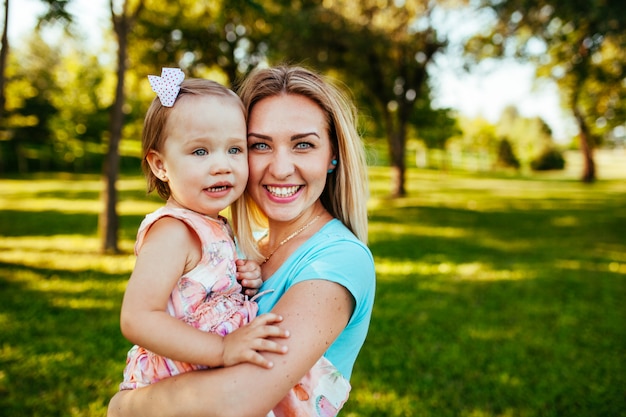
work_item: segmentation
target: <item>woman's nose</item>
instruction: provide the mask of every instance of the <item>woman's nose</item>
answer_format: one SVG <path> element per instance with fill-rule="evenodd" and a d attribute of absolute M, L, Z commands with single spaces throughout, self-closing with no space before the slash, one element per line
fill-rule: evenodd
<path fill-rule="evenodd" d="M 295 170 L 295 166 L 291 156 L 288 152 L 283 152 L 279 151 L 274 153 L 270 162 L 269 170 L 272 176 L 280 180 L 285 179 L 292 175 Z"/>

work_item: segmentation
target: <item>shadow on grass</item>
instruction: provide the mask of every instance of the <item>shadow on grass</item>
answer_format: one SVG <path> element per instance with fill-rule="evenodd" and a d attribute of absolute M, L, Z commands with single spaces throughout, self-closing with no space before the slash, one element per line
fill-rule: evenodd
<path fill-rule="evenodd" d="M 621 301 L 626 293 L 626 249 L 622 231 L 626 229 L 623 199 L 602 208 L 564 208 L 483 212 L 443 207 L 419 207 L 387 208 L 373 212 L 370 218 L 374 231 L 370 244 L 379 269 L 376 305 L 368 339 L 356 365 L 353 380 L 355 398 L 345 406 L 346 415 L 427 416 L 625 416 L 626 410 L 624 355 L 626 351 L 626 312 Z"/>
<path fill-rule="evenodd" d="M 92 271 L 70 272 L 28 267 L 0 262 L 0 318 L 2 322 L 0 366 L 2 377 L 0 381 L 0 406 L 3 415 L 54 416 L 66 416 L 82 409 L 81 415 L 104 415 L 107 402 L 120 379 L 125 353 L 129 346 L 120 334 L 118 318 L 123 286 L 127 275 L 110 275 Z M 89 414 L 88 408 L 92 408 L 93 414 Z"/>
<path fill-rule="evenodd" d="M 11 210 L 1 210 L 0 215 L 0 236 L 12 237 L 74 235 L 95 236 L 98 230 L 98 215 L 87 213 L 69 213 L 58 210 L 30 211 Z M 144 215 L 120 215 L 119 219 L 120 225 L 118 232 L 121 239 L 134 239 L 139 225 L 143 219 Z"/>
<path fill-rule="evenodd" d="M 430 188 L 436 193 L 387 202 L 371 211 L 371 248 L 376 260 L 378 282 L 376 303 L 368 339 L 357 362 L 352 379 L 353 392 L 341 416 L 454 417 L 583 417 L 626 416 L 624 357 L 626 353 L 626 310 L 622 305 L 626 287 L 626 194 L 595 187 L 584 188 L 572 183 L 516 181 L 514 187 L 527 183 L 530 191 L 520 190 L 517 196 L 501 198 L 512 183 L 498 183 L 493 189 L 473 178 L 449 178 L 442 184 L 439 176 L 416 171 L 411 173 L 418 181 L 411 187 Z M 95 265 L 96 257 L 80 260 L 59 250 L 55 268 L 25 266 L 32 258 L 0 264 L 0 414 L 23 416 L 104 416 L 107 403 L 120 381 L 126 352 L 130 346 L 119 333 L 119 310 L 127 273 L 112 274 Z M 77 234 L 94 240 L 98 216 L 87 213 L 68 214 L 53 210 L 38 212 L 0 211 L 0 235 L 16 240 L 56 242 L 55 235 Z M 120 236 L 133 241 L 142 216 L 123 215 Z M 67 271 L 65 259 L 86 265 L 80 271 Z M 558 198 L 552 197 L 552 187 L 569 186 Z M 47 265 L 46 257 L 55 257 L 53 249 L 44 250 L 40 265 Z M 470 199 L 477 200 L 477 208 L 471 208 Z"/>
<path fill-rule="evenodd" d="M 457 280 L 446 276 L 410 277 L 380 281 L 370 335 L 356 366 L 353 382 L 355 390 L 369 393 L 373 401 L 349 402 L 347 407 L 358 415 L 437 416 L 479 415 L 552 416 L 621 416 L 625 410 L 623 362 L 625 332 L 622 323 L 626 319 L 617 290 L 624 289 L 624 277 L 605 273 L 591 281 L 585 273 L 572 273 L 556 270 L 548 271 L 552 277 L 526 280 L 487 282 Z M 395 405 L 377 401 L 376 397 L 392 391 L 395 399 L 406 399 L 408 408 L 390 412 Z"/>

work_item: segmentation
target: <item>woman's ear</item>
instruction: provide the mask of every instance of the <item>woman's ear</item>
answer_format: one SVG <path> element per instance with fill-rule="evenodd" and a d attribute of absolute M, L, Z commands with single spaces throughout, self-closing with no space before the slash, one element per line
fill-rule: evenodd
<path fill-rule="evenodd" d="M 335 156 L 334 155 L 328 167 L 328 171 L 327 171 L 329 174 L 333 172 L 335 169 L 338 163 L 337 157 Z"/>
<path fill-rule="evenodd" d="M 146 156 L 146 160 L 150 167 L 153 174 L 162 181 L 167 182 L 167 174 L 163 158 L 160 153 L 154 150 L 150 150 Z"/>

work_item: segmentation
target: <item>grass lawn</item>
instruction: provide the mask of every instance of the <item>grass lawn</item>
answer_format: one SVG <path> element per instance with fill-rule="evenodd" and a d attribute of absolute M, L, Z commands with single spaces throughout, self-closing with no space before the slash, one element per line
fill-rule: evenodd
<path fill-rule="evenodd" d="M 437 417 L 626 416 L 626 181 L 622 178 L 585 185 L 568 177 L 550 175 L 539 178 L 505 177 L 409 170 L 407 180 L 409 196 L 398 200 L 388 200 L 389 169 L 371 167 L 370 246 L 375 256 L 378 279 L 377 298 L 370 334 L 353 373 L 353 393 L 341 416 L 414 416 Z M 96 176 L 48 175 L 0 181 L 0 416 L 104 416 L 108 399 L 117 389 L 129 344 L 119 333 L 118 316 L 122 294 L 134 261 L 131 252 L 136 229 L 144 214 L 161 205 L 158 199 L 144 197 L 144 181 L 139 177 L 126 177 L 119 181 L 122 255 L 99 255 L 96 231 L 100 182 Z"/>

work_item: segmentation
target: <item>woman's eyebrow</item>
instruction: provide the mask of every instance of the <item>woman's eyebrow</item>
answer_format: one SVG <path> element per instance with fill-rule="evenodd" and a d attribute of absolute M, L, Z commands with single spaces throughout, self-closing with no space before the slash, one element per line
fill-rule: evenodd
<path fill-rule="evenodd" d="M 261 134 L 252 132 L 248 132 L 247 135 L 248 138 L 253 137 L 266 140 L 271 140 L 271 137 L 266 135 Z"/>
<path fill-rule="evenodd" d="M 291 137 L 291 140 L 297 140 L 306 137 L 310 136 L 314 136 L 318 138 L 319 140 L 320 136 L 315 132 L 307 132 L 309 133 L 304 133 L 296 134 Z"/>
<path fill-rule="evenodd" d="M 320 139 L 320 135 L 315 132 L 309 132 L 305 133 L 301 133 L 297 134 L 291 136 L 291 141 L 296 140 L 304 138 L 310 136 L 314 136 Z M 253 137 L 255 137 L 261 139 L 270 141 L 272 140 L 271 136 L 253 132 L 248 132 L 247 134 L 248 138 Z"/>

